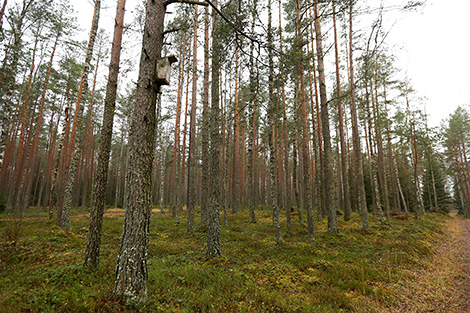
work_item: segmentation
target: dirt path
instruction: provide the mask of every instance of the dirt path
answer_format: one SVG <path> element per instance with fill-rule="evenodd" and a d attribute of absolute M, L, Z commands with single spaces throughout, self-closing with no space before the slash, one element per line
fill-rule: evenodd
<path fill-rule="evenodd" d="M 443 230 L 449 235 L 444 241 L 440 243 L 432 257 L 423 260 L 423 268 L 418 268 L 409 273 L 414 279 L 411 283 L 405 282 L 396 284 L 403 290 L 397 307 L 379 310 L 385 312 L 427 312 L 460 313 L 470 312 L 470 220 L 455 215 L 457 213 L 451 213 L 446 226 Z"/>
<path fill-rule="evenodd" d="M 458 246 L 459 250 L 457 252 L 456 259 L 460 268 L 461 272 L 461 277 L 456 278 L 456 283 L 455 288 L 458 293 L 460 302 L 458 302 L 461 312 L 470 312 L 470 220 L 457 217 L 455 213 L 450 215 L 454 218 L 449 223 L 456 223 L 460 229 L 460 232 L 456 235 L 458 235 Z"/>

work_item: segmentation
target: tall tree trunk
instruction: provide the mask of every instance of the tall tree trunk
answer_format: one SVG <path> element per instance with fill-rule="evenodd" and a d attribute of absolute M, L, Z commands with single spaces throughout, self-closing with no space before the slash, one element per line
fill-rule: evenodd
<path fill-rule="evenodd" d="M 129 137 L 129 150 L 128 171 L 126 177 L 125 203 L 124 207 L 126 211 L 123 231 L 118 259 L 113 293 L 126 302 L 145 303 L 147 298 L 147 288 L 148 272 L 147 263 L 151 202 L 151 183 L 153 154 L 155 142 L 155 109 L 157 97 L 160 87 L 156 78 L 157 61 L 161 58 L 163 39 L 164 18 L 166 9 L 165 4 L 162 0 L 147 0 L 144 32 L 135 104 L 132 119 L 131 129 Z"/>
<path fill-rule="evenodd" d="M 374 123 L 376 128 L 377 136 L 378 157 L 377 162 L 379 174 L 379 180 L 382 187 L 382 192 L 384 200 L 385 211 L 385 215 L 387 222 L 390 221 L 390 208 L 389 197 L 388 182 L 385 169 L 385 159 L 383 147 L 382 131 L 381 118 L 378 99 L 377 82 L 378 75 L 377 70 L 378 67 L 376 65 L 375 82 L 376 87 L 375 91 L 376 101 L 372 103 L 376 105 L 373 106 L 374 116 Z"/>
<path fill-rule="evenodd" d="M 353 142 L 354 156 L 355 168 L 354 166 L 355 174 L 354 172 L 356 186 L 358 194 L 358 201 L 357 205 L 362 221 L 362 227 L 365 229 L 369 227 L 367 206 L 366 202 L 364 182 L 364 173 L 362 160 L 361 143 L 359 133 L 355 90 L 354 69 L 353 46 L 353 32 L 352 28 L 353 22 L 353 0 L 350 0 L 349 23 L 349 60 L 350 64 L 349 68 L 349 72 L 351 100 L 350 107 L 352 118 Z"/>
<path fill-rule="evenodd" d="M 190 67 L 191 65 L 189 61 L 189 57 L 191 54 L 191 49 L 189 49 L 188 54 L 188 67 L 186 77 L 186 95 L 184 119 L 183 128 L 183 142 L 181 152 L 182 158 L 181 163 L 180 182 L 180 186 L 179 188 L 180 192 L 178 193 L 180 206 L 179 207 L 180 210 L 186 202 L 185 195 L 186 190 L 185 187 L 185 176 L 186 154 L 186 148 L 187 126 L 187 121 L 189 102 L 189 81 Z M 189 40 L 189 44 L 192 42 Z"/>
<path fill-rule="evenodd" d="M 328 232 L 333 233 L 338 233 L 338 225 L 336 215 L 336 209 L 334 205 L 334 184 L 333 161 L 329 120 L 328 106 L 326 90 L 326 81 L 324 69 L 322 38 L 319 10 L 319 1 L 315 1 L 314 4 L 315 26 L 318 69 L 320 95 L 321 109 L 322 131 L 324 147 L 323 154 L 324 163 L 323 172 L 323 180 L 322 185 L 324 185 L 325 191 L 325 200 L 326 210 L 328 217 Z"/>
<path fill-rule="evenodd" d="M 221 116 L 222 140 L 220 157 L 221 165 L 221 178 L 220 191 L 223 199 L 221 202 L 221 206 L 223 207 L 224 221 L 224 225 L 228 225 L 228 201 L 230 197 L 229 182 L 233 168 L 233 167 L 228 166 L 229 162 L 230 151 L 227 146 L 226 142 L 230 142 L 230 138 L 231 132 L 226 132 L 227 126 L 226 112 L 227 104 L 227 93 L 220 101 L 221 105 Z M 227 75 L 225 75 L 225 79 L 224 83 L 225 87 L 225 90 L 227 90 Z M 223 94 L 222 83 L 221 81 L 220 94 Z"/>
<path fill-rule="evenodd" d="M 101 131 L 101 141 L 98 156 L 98 163 L 94 183 L 94 190 L 87 237 L 84 259 L 84 266 L 95 267 L 99 264 L 99 256 L 101 239 L 103 215 L 104 211 L 110 153 L 115 107 L 119 71 L 120 57 L 126 0 L 118 0 L 116 11 L 115 23 L 109 70 L 103 119 Z"/>
<path fill-rule="evenodd" d="M 204 61 L 203 98 L 202 126 L 201 135 L 202 139 L 201 148 L 202 163 L 201 184 L 201 225 L 207 225 L 208 221 L 209 192 L 210 170 L 210 161 L 209 148 L 210 144 L 209 129 L 210 125 L 209 95 L 209 10 L 207 6 L 205 9 L 204 22 Z"/>
<path fill-rule="evenodd" d="M 82 124 L 83 112 L 84 104 L 82 104 L 82 98 L 83 94 L 88 88 L 88 75 L 90 68 L 90 63 L 92 58 L 100 14 L 101 0 L 95 0 L 94 14 L 92 22 L 84 66 L 82 73 L 75 110 L 69 145 L 65 157 L 65 167 L 67 171 L 67 181 L 63 197 L 63 212 L 60 225 L 61 228 L 68 231 L 70 227 L 70 213 L 72 205 L 73 190 L 77 171 L 78 163 L 80 156 L 80 152 L 82 148 L 82 136 L 76 136 L 77 131 L 79 130 Z"/>
<path fill-rule="evenodd" d="M 61 135 L 57 151 L 57 154 L 55 162 L 54 169 L 52 176 L 49 202 L 49 219 L 52 219 L 53 215 L 53 209 L 57 202 L 58 194 L 60 189 L 61 183 L 60 174 L 62 162 L 61 162 L 64 151 L 66 143 L 68 140 L 67 138 L 69 129 L 70 115 L 71 108 L 67 102 L 67 106 L 64 110 L 64 116 L 65 114 L 62 130 L 62 135 Z M 68 102 L 68 99 L 65 100 Z"/>
<path fill-rule="evenodd" d="M 270 151 L 269 163 L 270 165 L 270 197 L 273 214 L 273 219 L 275 234 L 276 244 L 279 245 L 282 243 L 282 237 L 280 228 L 279 213 L 280 210 L 278 200 L 278 180 L 276 172 L 276 168 L 277 164 L 276 159 L 277 153 L 276 149 L 277 145 L 276 138 L 277 113 L 274 95 L 274 71 L 273 48 L 272 14 L 271 5 L 271 0 L 268 0 L 268 28 L 267 32 L 268 46 L 268 64 L 269 68 L 268 87 L 269 102 L 268 107 L 268 139 Z"/>
<path fill-rule="evenodd" d="M 338 99 L 338 110 L 340 146 L 341 152 L 341 161 L 340 165 L 341 171 L 341 185 L 343 200 L 344 220 L 346 221 L 350 220 L 351 216 L 351 201 L 349 193 L 349 186 L 348 163 L 348 153 L 347 146 L 345 140 L 344 128 L 343 115 L 343 106 L 341 89 L 341 85 L 339 63 L 339 54 L 337 34 L 336 12 L 335 5 L 335 1 L 333 1 L 333 12 L 334 34 L 335 55 L 336 75 L 336 92 Z"/>
<path fill-rule="evenodd" d="M 26 210 L 29 205 L 32 185 L 32 181 L 34 169 L 34 165 L 36 161 L 38 147 L 42 124 L 46 93 L 52 68 L 52 64 L 54 57 L 59 37 L 60 37 L 60 30 L 58 30 L 57 33 L 52 51 L 48 69 L 45 80 L 43 91 L 42 93 L 40 107 L 38 115 L 34 137 L 32 144 L 27 167 L 25 175 L 26 185 L 25 191 L 22 197 L 23 197 L 22 211 L 26 214 Z"/>
<path fill-rule="evenodd" d="M 235 100 L 234 105 L 234 120 L 233 155 L 233 160 L 232 165 L 233 169 L 232 182 L 232 213 L 240 213 L 240 146 L 240 119 L 239 112 L 240 114 L 239 101 L 238 83 L 239 79 L 239 49 L 238 34 L 235 43 L 235 79 L 234 96 Z"/>
<path fill-rule="evenodd" d="M 91 159 L 93 155 L 93 144 L 94 140 L 93 135 L 93 127 L 92 123 L 93 111 L 95 99 L 95 95 L 98 71 L 101 58 L 101 47 L 100 47 L 96 63 L 92 89 L 91 98 L 88 115 L 88 121 L 85 127 L 83 140 L 84 144 L 82 155 L 82 168 L 83 178 L 82 182 L 83 187 L 81 209 L 83 212 L 85 209 L 85 204 L 87 195 L 88 185 L 88 171 Z"/>
<path fill-rule="evenodd" d="M 27 155 L 27 149 L 28 145 L 25 145 L 25 141 L 27 130 L 26 126 L 27 122 L 26 117 L 27 119 L 28 106 L 30 95 L 33 76 L 34 71 L 35 67 L 35 59 L 37 47 L 39 36 L 39 24 L 38 26 L 33 51 L 31 64 L 27 88 L 24 101 L 22 112 L 22 117 L 19 141 L 17 151 L 17 160 L 15 165 L 15 169 L 13 183 L 10 189 L 6 210 L 9 214 L 13 213 L 17 213 L 18 209 L 17 204 L 17 199 L 23 179 L 23 172 Z"/>
<path fill-rule="evenodd" d="M 323 219 L 325 212 L 325 185 L 323 184 L 324 166 L 322 134 L 322 129 L 320 113 L 317 67 L 315 63 L 315 45 L 314 24 L 310 23 L 310 47 L 307 43 L 307 54 L 310 54 L 309 48 L 310 48 L 312 57 L 308 60 L 311 70 L 309 70 L 310 94 L 311 114 L 312 118 L 313 148 L 312 167 L 311 171 L 313 179 L 312 181 L 314 185 L 312 189 L 313 197 L 313 206 L 317 208 L 317 218 L 319 222 Z M 310 20 L 313 20 L 312 11 L 309 7 L 309 16 Z M 313 81 L 312 78 L 312 71 L 313 73 Z"/>
<path fill-rule="evenodd" d="M 1 119 L 0 148 L 0 168 L 2 167 L 8 136 L 9 125 L 11 125 L 12 107 L 13 92 L 15 88 L 15 78 L 17 73 L 21 50 L 22 38 L 24 34 L 23 29 L 26 15 L 31 9 L 35 0 L 23 0 L 20 11 L 12 29 L 13 35 L 13 42 L 11 48 L 12 54 L 10 58 L 8 53 L 6 53 L 4 65 L 7 65 L 7 59 L 11 59 L 10 64 L 1 72 L 0 79 L 0 89 L 1 93 L 0 95 Z M 4 3 L 6 6 L 6 1 Z"/>
<path fill-rule="evenodd" d="M 250 220 L 250 223 L 256 223 L 256 216 L 255 211 L 257 208 L 258 201 L 257 197 L 258 183 L 256 179 L 258 172 L 256 157 L 257 153 L 256 148 L 256 142 L 257 124 L 256 120 L 257 116 L 257 84 L 254 53 L 254 42 L 251 42 L 250 47 L 249 65 L 250 69 L 249 78 L 249 88 L 250 92 L 248 126 L 248 195 L 248 204 Z M 251 35 L 254 35 L 257 12 L 257 0 L 254 0 L 251 8 Z"/>
<path fill-rule="evenodd" d="M 379 190 L 378 186 L 377 175 L 376 176 L 377 168 L 376 157 L 373 144 L 374 139 L 372 132 L 372 124 L 369 107 L 366 103 L 363 106 L 363 115 L 365 135 L 366 147 L 369 165 L 369 174 L 371 183 L 372 195 L 372 199 L 373 207 L 378 211 L 380 220 L 382 222 L 384 222 L 383 210 L 382 209 Z M 366 76 L 365 88 L 367 90 L 368 86 L 368 79 Z M 369 93 L 366 91 L 366 101 L 369 101 Z"/>
<path fill-rule="evenodd" d="M 304 185 L 303 199 L 302 203 L 307 212 L 308 236 L 308 242 L 314 242 L 314 225 L 312 199 L 310 169 L 309 147 L 308 143 L 309 139 L 309 135 L 307 123 L 307 103 L 305 91 L 304 69 L 302 48 L 300 46 L 299 50 L 298 69 L 298 73 L 300 77 L 300 93 L 301 97 L 300 101 L 301 113 L 302 145 L 303 176 L 303 187 Z M 300 11 L 301 7 L 300 0 L 297 0 L 296 5 L 296 19 L 297 35 L 300 45 L 303 45 L 303 40 L 301 28 L 301 18 Z"/>
<path fill-rule="evenodd" d="M 282 149 L 284 153 L 283 159 L 284 173 L 285 192 L 284 201 L 283 205 L 284 205 L 286 212 L 286 233 L 290 234 L 292 229 L 291 224 L 291 190 L 289 166 L 289 147 L 288 134 L 287 123 L 286 100 L 285 85 L 284 81 L 285 77 L 284 68 L 283 45 L 282 24 L 282 5 L 281 0 L 279 0 L 278 4 L 279 10 L 279 29 L 280 51 L 280 73 L 281 77 L 280 84 L 282 97 L 283 119 L 283 125 L 282 129 L 283 133 L 282 141 L 283 145 Z"/>
<path fill-rule="evenodd" d="M 170 185 L 171 201 L 172 216 L 178 220 L 179 193 L 177 190 L 178 170 L 179 160 L 180 152 L 179 154 L 180 131 L 180 122 L 182 95 L 183 88 L 184 82 L 184 73 L 186 50 L 186 34 L 185 32 L 183 39 L 181 56 L 181 60 L 179 68 L 179 76 L 177 94 L 175 125 L 174 136 L 172 170 Z"/>
<path fill-rule="evenodd" d="M 189 235 L 194 233 L 194 224 L 196 200 L 196 171 L 197 167 L 196 142 L 196 121 L 197 99 L 197 42 L 198 34 L 197 36 L 198 24 L 198 7 L 196 4 L 194 15 L 193 53 L 192 75 L 192 94 L 190 120 L 190 137 L 189 144 L 188 167 L 188 180 L 187 189 L 188 199 L 187 210 L 188 214 L 187 219 L 187 234 Z"/>
<path fill-rule="evenodd" d="M 208 216 L 208 229 L 206 255 L 212 257 L 217 257 L 221 255 L 220 238 L 219 206 L 221 202 L 220 195 L 220 141 L 220 110 L 219 106 L 220 98 L 219 92 L 220 76 L 220 55 L 222 50 L 218 32 L 220 31 L 219 19 L 216 12 L 213 9 L 212 16 L 212 69 L 211 98 L 210 133 L 211 144 L 210 145 L 210 168 L 209 191 Z M 212 3 L 217 8 L 217 0 Z"/>

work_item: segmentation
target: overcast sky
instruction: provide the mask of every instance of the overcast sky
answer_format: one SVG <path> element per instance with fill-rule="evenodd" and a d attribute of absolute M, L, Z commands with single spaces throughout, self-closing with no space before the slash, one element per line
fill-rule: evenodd
<path fill-rule="evenodd" d="M 469 82 L 470 64 L 470 43 L 467 37 L 470 30 L 470 19 L 468 15 L 470 11 L 470 0 L 426 0 L 426 5 L 414 13 L 388 13 L 386 17 L 387 27 L 392 28 L 387 41 L 393 52 L 398 58 L 397 66 L 402 72 L 401 77 L 407 76 L 417 92 L 416 96 L 426 98 L 426 110 L 429 115 L 430 126 L 438 126 L 441 120 L 446 117 L 455 110 L 457 106 L 470 104 Z M 88 0 L 73 1 L 78 12 L 78 16 L 81 26 L 88 31 L 92 15 L 92 1 Z M 104 0 L 100 24 L 100 28 L 108 28 L 112 31 L 116 0 Z M 126 23 L 132 19 L 132 11 L 138 0 L 127 0 Z M 396 0 L 392 1 L 384 0 L 384 6 L 391 2 L 401 2 Z M 403 4 L 408 0 L 402 0 Z"/>
<path fill-rule="evenodd" d="M 395 51 L 399 58 L 399 65 L 407 74 L 419 95 L 427 98 L 427 111 L 430 117 L 430 123 L 434 126 L 438 125 L 440 121 L 451 113 L 460 105 L 470 104 L 469 82 L 470 64 L 470 43 L 467 36 L 470 29 L 470 20 L 468 16 L 470 9 L 470 0 L 427 0 L 425 8 L 416 13 L 399 16 L 390 36 L 390 40 L 398 47 Z"/>

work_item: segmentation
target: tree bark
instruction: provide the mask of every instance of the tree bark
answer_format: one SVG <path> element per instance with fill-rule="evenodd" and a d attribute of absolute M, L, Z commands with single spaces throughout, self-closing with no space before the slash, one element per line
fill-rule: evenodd
<path fill-rule="evenodd" d="M 364 179 L 364 173 L 362 160 L 361 143 L 359 133 L 358 121 L 356 103 L 354 72 L 353 45 L 353 32 L 352 28 L 353 22 L 352 18 L 353 16 L 353 0 L 350 0 L 349 23 L 349 60 L 350 64 L 349 68 L 349 72 L 351 100 L 350 107 L 352 118 L 353 142 L 354 156 L 355 168 L 354 166 L 355 174 L 355 180 L 358 196 L 357 205 L 362 221 L 362 226 L 365 230 L 369 227 L 367 207 L 365 194 Z"/>
<path fill-rule="evenodd" d="M 90 215 L 89 228 L 88 232 L 84 258 L 84 266 L 95 268 L 99 263 L 99 255 L 101 242 L 102 224 L 105 204 L 106 188 L 108 177 L 108 172 L 110 153 L 117 89 L 118 81 L 120 57 L 126 0 L 118 0 L 116 11 L 115 23 L 109 70 L 103 119 L 101 131 L 101 141 L 98 156 L 98 162 L 94 185 L 92 208 Z"/>
<path fill-rule="evenodd" d="M 333 233 L 338 233 L 338 225 L 336 215 L 336 210 L 333 199 L 334 191 L 334 184 L 333 161 L 329 120 L 328 106 L 326 88 L 326 82 L 323 57 L 322 37 L 319 12 L 319 1 L 315 1 L 314 4 L 315 26 L 317 55 L 318 71 L 320 95 L 321 109 L 322 133 L 324 146 L 323 155 L 324 162 L 323 173 L 323 180 L 322 184 L 325 189 L 325 207 L 328 217 L 328 232 Z"/>
<path fill-rule="evenodd" d="M 269 104 L 268 105 L 268 139 L 270 151 L 269 163 L 270 169 L 270 197 L 273 214 L 273 221 L 275 232 L 275 236 L 276 244 L 278 245 L 282 244 L 282 237 L 280 227 L 279 215 L 280 211 L 278 200 L 278 178 L 276 173 L 277 169 L 276 168 L 277 164 L 276 159 L 277 153 L 276 149 L 277 145 L 276 138 L 277 113 L 274 95 L 274 71 L 273 48 L 272 14 L 271 5 L 271 0 L 268 0 L 268 28 L 267 32 L 268 46 L 268 64 L 269 68 L 268 87 Z"/>
<path fill-rule="evenodd" d="M 147 262 L 150 218 L 151 200 L 151 183 L 153 154 L 155 142 L 155 106 L 160 86 L 157 82 L 156 75 L 157 62 L 161 57 L 163 38 L 164 18 L 166 9 L 165 4 L 162 0 L 147 0 L 146 14 L 135 106 L 133 111 L 131 129 L 129 137 L 129 155 L 124 207 L 126 212 L 119 254 L 117 262 L 116 273 L 113 293 L 126 302 L 145 303 L 147 299 L 147 285 L 148 275 Z"/>
<path fill-rule="evenodd" d="M 209 148 L 210 144 L 209 129 L 210 125 L 209 92 L 209 10 L 207 6 L 205 9 L 204 22 L 204 57 L 203 100 L 202 98 L 203 106 L 202 119 L 201 142 L 202 167 L 201 180 L 201 225 L 207 225 L 208 221 L 209 192 L 210 170 L 210 165 Z"/>
<path fill-rule="evenodd" d="M 333 12 L 334 34 L 335 55 L 336 75 L 336 92 L 338 99 L 338 110 L 340 146 L 341 152 L 341 184 L 343 200 L 344 220 L 346 221 L 350 220 L 351 216 L 351 201 L 349 193 L 349 186 L 348 163 L 348 153 L 347 146 L 345 140 L 343 116 L 343 108 L 340 76 L 339 61 L 339 54 L 337 34 L 336 12 L 335 5 L 335 1 L 333 1 Z"/>
<path fill-rule="evenodd" d="M 15 169 L 13 183 L 10 189 L 7 205 L 6 212 L 10 214 L 18 212 L 17 201 L 17 197 L 19 193 L 23 180 L 23 172 L 27 155 L 27 149 L 28 145 L 25 145 L 25 139 L 27 135 L 27 122 L 26 117 L 27 119 L 28 104 L 31 93 L 31 88 L 34 70 L 35 68 L 35 61 L 38 39 L 39 41 L 39 24 L 38 26 L 34 45 L 31 64 L 27 88 L 24 101 L 22 112 L 22 117 L 19 141 L 17 151 L 17 160 L 15 165 Z"/>
<path fill-rule="evenodd" d="M 302 182 L 304 187 L 303 195 L 303 206 L 307 213 L 308 237 L 309 242 L 314 242 L 314 225 L 312 201 L 310 169 L 309 144 L 308 145 L 309 135 L 307 123 L 307 114 L 305 88 L 304 69 L 302 48 L 300 46 L 299 50 L 298 69 L 298 73 L 300 76 L 300 93 L 301 97 L 300 101 L 301 113 L 302 146 L 303 176 L 302 174 L 303 180 Z M 297 0 L 296 5 L 296 17 L 297 36 L 301 46 L 303 42 L 302 32 L 301 29 L 300 0 Z"/>
<path fill-rule="evenodd" d="M 60 30 L 58 30 L 57 33 L 52 51 L 48 69 L 45 80 L 43 91 L 42 93 L 40 107 L 38 115 L 34 137 L 31 147 L 31 151 L 30 153 L 25 175 L 26 184 L 26 188 L 23 197 L 22 211 L 26 212 L 27 207 L 29 206 L 32 184 L 34 165 L 36 161 L 39 141 L 43 117 L 45 101 L 46 93 L 52 68 L 52 64 L 54 57 L 57 45 L 60 35 Z"/>
<path fill-rule="evenodd" d="M 189 156 L 188 154 L 188 186 L 187 184 L 188 201 L 187 210 L 188 214 L 187 219 L 187 234 L 189 235 L 194 233 L 194 226 L 196 198 L 196 170 L 197 166 L 196 143 L 196 121 L 197 99 L 197 45 L 198 13 L 198 6 L 195 6 L 194 19 L 193 49 L 192 80 L 192 98 L 191 102 L 190 125 Z"/>
<path fill-rule="evenodd" d="M 65 165 L 67 181 L 63 197 L 63 204 L 62 215 L 60 223 L 60 227 L 65 230 L 68 231 L 70 227 L 70 213 L 72 205 L 73 190 L 76 176 L 78 163 L 82 146 L 82 136 L 76 136 L 77 130 L 82 126 L 83 112 L 84 106 L 82 103 L 82 98 L 83 94 L 88 88 L 88 76 L 90 68 L 90 63 L 92 58 L 100 14 L 101 0 L 95 0 L 94 16 L 93 17 L 85 60 L 84 68 L 83 68 L 79 91 L 75 109 L 74 117 L 70 137 L 70 141 L 66 151 L 68 151 L 65 156 Z"/>
<path fill-rule="evenodd" d="M 220 98 L 219 92 L 220 76 L 220 61 L 221 45 L 219 35 L 219 19 L 216 12 L 212 11 L 212 72 L 211 95 L 210 130 L 210 137 L 211 141 L 210 146 L 211 150 L 210 155 L 210 169 L 208 215 L 208 229 L 206 255 L 212 257 L 217 257 L 221 255 L 220 238 L 220 226 L 219 207 L 221 202 L 220 195 L 220 141 L 220 110 L 219 106 Z M 217 7 L 217 0 L 213 1 L 214 7 Z"/>

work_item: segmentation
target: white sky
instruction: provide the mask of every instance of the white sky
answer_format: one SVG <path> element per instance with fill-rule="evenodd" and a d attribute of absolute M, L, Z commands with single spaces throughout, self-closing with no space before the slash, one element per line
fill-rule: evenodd
<path fill-rule="evenodd" d="M 441 120 L 446 117 L 455 110 L 457 106 L 470 104 L 470 96 L 467 77 L 470 72 L 470 43 L 465 35 L 470 29 L 470 19 L 467 15 L 470 11 L 470 0 L 426 0 L 426 5 L 417 12 L 409 13 L 387 13 L 388 24 L 384 27 L 390 27 L 394 24 L 387 41 L 393 52 L 398 58 L 396 66 L 402 71 L 402 79 L 406 75 L 417 92 L 416 97 L 426 97 L 426 108 L 431 126 L 438 126 Z M 85 31 L 85 40 L 90 27 L 93 7 L 91 0 L 82 0 L 72 2 L 78 12 L 79 21 Z M 113 20 L 115 13 L 116 0 L 102 0 L 102 10 L 100 24 L 100 28 L 109 29 L 110 36 L 114 24 Z M 135 5 L 139 0 L 128 0 L 126 5 L 128 9 L 126 13 L 126 23 L 130 22 L 133 17 L 132 11 Z M 390 2 L 401 2 L 395 0 Z M 388 0 L 383 3 L 387 5 Z"/>
<path fill-rule="evenodd" d="M 470 30 L 470 20 L 468 16 L 470 9 L 470 0 L 427 0 L 425 8 L 416 13 L 405 14 L 397 18 L 397 22 L 390 35 L 390 39 L 399 49 L 394 51 L 399 58 L 399 66 L 406 73 L 419 96 L 427 98 L 427 112 L 430 117 L 430 125 L 436 126 L 460 105 L 470 104 L 470 96 L 468 83 L 468 73 L 470 73 L 470 43 L 465 34 Z"/>

